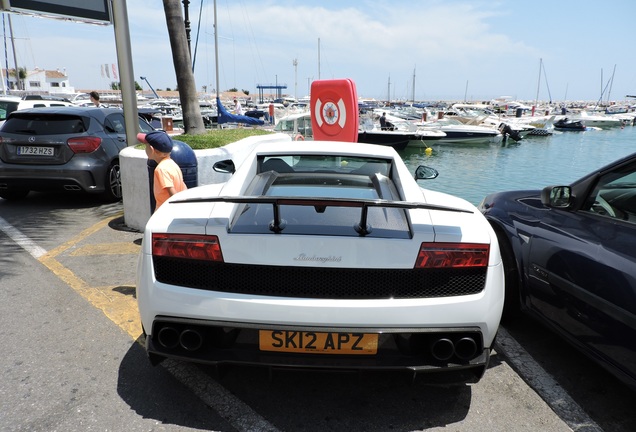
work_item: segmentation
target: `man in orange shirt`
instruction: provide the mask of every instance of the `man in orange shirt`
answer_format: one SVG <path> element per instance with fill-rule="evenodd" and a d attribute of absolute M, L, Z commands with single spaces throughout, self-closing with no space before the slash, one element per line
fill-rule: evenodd
<path fill-rule="evenodd" d="M 153 193 L 156 201 L 155 212 L 170 196 L 187 189 L 183 179 L 183 175 L 179 166 L 169 157 L 173 147 L 173 143 L 168 134 L 162 131 L 154 131 L 147 134 L 139 133 L 136 138 L 141 142 L 146 144 L 145 150 L 148 158 L 157 163 L 154 173 Z"/>

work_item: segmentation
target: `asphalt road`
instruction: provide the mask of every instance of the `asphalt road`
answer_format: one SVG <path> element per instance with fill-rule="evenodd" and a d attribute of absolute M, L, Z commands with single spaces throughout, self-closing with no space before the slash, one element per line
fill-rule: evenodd
<path fill-rule="evenodd" d="M 0 361 L 0 431 L 167 431 L 180 430 L 251 431 L 412 431 L 416 430 L 491 431 L 636 431 L 636 413 L 632 410 L 634 394 L 608 374 L 527 318 L 501 330 L 496 352 L 482 382 L 472 386 L 444 387 L 429 386 L 421 376 L 413 382 L 402 374 L 347 374 L 298 371 L 276 371 L 270 375 L 266 369 L 241 367 L 220 369 L 171 361 L 152 368 L 141 345 L 141 333 L 134 295 L 134 284 L 140 233 L 128 231 L 122 223 L 122 204 L 103 204 L 91 197 L 32 194 L 25 200 L 13 203 L 0 199 L 0 339 L 2 346 Z"/>

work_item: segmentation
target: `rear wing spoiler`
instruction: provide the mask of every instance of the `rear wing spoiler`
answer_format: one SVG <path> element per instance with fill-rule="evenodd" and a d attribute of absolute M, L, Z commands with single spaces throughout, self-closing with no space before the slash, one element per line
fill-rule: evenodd
<path fill-rule="evenodd" d="M 170 204 L 198 203 L 213 203 L 220 202 L 229 203 L 272 204 L 274 217 L 268 229 L 279 234 L 284 228 L 280 214 L 280 205 L 305 206 L 312 206 L 320 213 L 324 212 L 327 207 L 361 207 L 360 221 L 355 228 L 360 236 L 365 236 L 370 233 L 367 221 L 369 207 L 376 207 L 410 209 L 419 209 L 468 213 L 473 213 L 473 211 L 464 209 L 416 202 L 396 201 L 347 198 L 285 197 L 261 196 L 220 196 L 222 197 L 194 198 L 169 201 Z"/>

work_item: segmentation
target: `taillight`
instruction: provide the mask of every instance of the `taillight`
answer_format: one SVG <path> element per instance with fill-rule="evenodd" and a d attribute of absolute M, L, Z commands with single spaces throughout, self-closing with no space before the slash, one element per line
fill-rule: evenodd
<path fill-rule="evenodd" d="M 90 137 L 81 137 L 71 138 L 67 140 L 67 144 L 74 153 L 90 153 L 96 150 L 100 147 L 102 140 L 98 137 Z"/>
<path fill-rule="evenodd" d="M 422 243 L 420 249 L 414 268 L 455 268 L 478 267 L 484 267 L 488 265 L 490 244 L 460 243 Z"/>
<path fill-rule="evenodd" d="M 190 234 L 156 233 L 152 235 L 152 256 L 160 256 L 189 259 L 215 261 L 223 261 L 220 245 L 217 236 L 196 235 Z"/>

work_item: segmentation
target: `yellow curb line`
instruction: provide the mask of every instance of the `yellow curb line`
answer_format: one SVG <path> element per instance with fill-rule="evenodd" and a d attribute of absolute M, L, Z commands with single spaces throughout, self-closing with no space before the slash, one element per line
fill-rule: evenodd
<path fill-rule="evenodd" d="M 123 255 L 138 254 L 140 250 L 141 246 L 130 242 L 115 242 L 117 243 L 99 244 L 92 244 L 79 247 L 68 255 L 72 256 L 108 255 Z"/>
<path fill-rule="evenodd" d="M 86 238 L 102 229 L 106 226 L 113 220 L 121 216 L 121 214 L 112 218 L 103 220 L 88 228 L 83 231 L 75 237 L 59 246 L 46 253 L 41 259 L 47 257 L 54 257 L 75 245 Z"/>
<path fill-rule="evenodd" d="M 106 316 L 123 330 L 130 335 L 133 340 L 138 340 L 142 333 L 136 300 L 130 295 L 117 293 L 116 288 L 122 288 L 126 290 L 134 290 L 134 286 L 121 286 L 89 287 L 86 282 L 77 276 L 70 270 L 62 265 L 55 257 L 76 244 L 107 226 L 110 221 L 120 216 L 101 221 L 85 230 L 72 239 L 48 252 L 37 260 L 44 265 L 53 273 L 95 307 L 103 312 Z"/>

